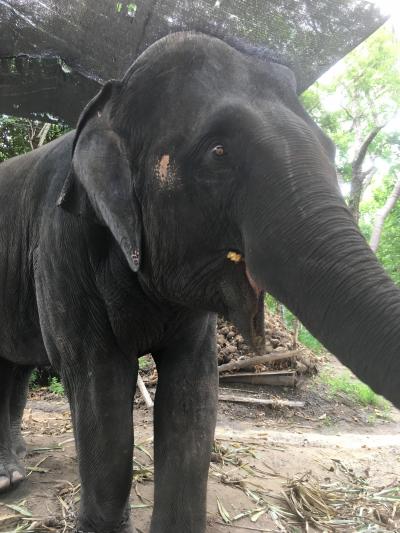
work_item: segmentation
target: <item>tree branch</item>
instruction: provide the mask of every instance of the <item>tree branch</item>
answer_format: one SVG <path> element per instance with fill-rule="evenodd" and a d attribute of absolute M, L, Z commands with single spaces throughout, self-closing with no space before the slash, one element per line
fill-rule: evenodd
<path fill-rule="evenodd" d="M 384 123 L 383 125 L 377 126 L 371 131 L 363 142 L 357 154 L 352 163 L 353 171 L 358 171 L 361 167 L 366 156 L 369 147 L 372 142 L 385 125 Z"/>
<path fill-rule="evenodd" d="M 39 141 L 38 142 L 38 147 L 42 146 L 45 143 L 47 135 L 50 129 L 51 125 L 50 123 L 45 123 L 39 133 L 38 136 Z"/>
<path fill-rule="evenodd" d="M 377 170 L 378 169 L 374 166 L 372 166 L 372 167 L 363 173 L 364 174 L 363 183 L 363 191 L 365 191 L 370 184 L 373 176 Z"/>
<path fill-rule="evenodd" d="M 400 175 L 398 175 L 396 182 L 392 191 L 385 203 L 383 207 L 379 210 L 376 217 L 375 222 L 370 241 L 370 246 L 373 251 L 376 252 L 379 245 L 380 240 L 385 220 L 391 211 L 394 207 L 397 201 L 400 196 Z"/>

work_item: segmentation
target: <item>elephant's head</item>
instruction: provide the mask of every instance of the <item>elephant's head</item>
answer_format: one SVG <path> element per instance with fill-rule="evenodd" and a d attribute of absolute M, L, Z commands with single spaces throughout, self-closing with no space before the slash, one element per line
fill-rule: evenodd
<path fill-rule="evenodd" d="M 74 149 L 73 174 L 65 184 L 60 203 L 77 211 L 89 213 L 109 227 L 132 269 L 138 272 L 143 283 L 160 298 L 183 305 L 221 312 L 231 318 L 248 338 L 257 344 L 262 331 L 263 290 L 267 290 L 290 308 L 322 343 L 375 389 L 399 404 L 397 351 L 400 338 L 400 293 L 382 270 L 359 231 L 341 195 L 336 180 L 333 145 L 302 108 L 297 97 L 294 76 L 286 66 L 236 50 L 220 40 L 203 34 L 179 33 L 160 40 L 139 57 L 121 82 L 109 82 L 84 111 L 78 127 Z"/>

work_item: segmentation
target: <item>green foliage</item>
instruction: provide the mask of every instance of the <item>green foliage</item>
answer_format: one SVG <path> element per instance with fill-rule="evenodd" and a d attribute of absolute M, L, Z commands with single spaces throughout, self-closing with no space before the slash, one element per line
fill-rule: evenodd
<path fill-rule="evenodd" d="M 378 258 L 381 262 L 387 272 L 396 284 L 400 285 L 400 206 L 398 201 L 393 209 L 386 218 L 377 254 Z M 371 234 L 375 216 L 377 212 L 385 203 L 393 188 L 396 177 L 396 172 L 400 172 L 400 168 L 396 165 L 393 165 L 388 174 L 384 177 L 379 185 L 375 187 L 371 196 L 361 204 L 361 209 L 360 228 L 367 241 L 369 241 Z"/>
<path fill-rule="evenodd" d="M 398 285 L 400 285 L 400 206 L 398 201 L 393 209 L 386 218 L 378 250 L 377 255 L 387 272 Z M 364 219 L 368 220 L 369 214 L 373 211 L 382 207 L 386 201 L 393 187 L 393 183 L 396 178 L 394 171 L 386 176 L 382 183 L 381 187 L 375 189 L 373 197 L 369 202 L 365 204 L 365 212 Z M 395 169 L 396 173 L 400 172 L 400 163 Z"/>
<path fill-rule="evenodd" d="M 58 378 L 54 377 L 52 377 L 49 383 L 49 387 L 48 387 L 50 391 L 58 395 L 64 395 L 64 388 L 62 384 Z"/>
<path fill-rule="evenodd" d="M 365 384 L 354 377 L 348 372 L 344 372 L 339 375 L 334 375 L 330 372 L 325 372 L 320 374 L 320 380 L 328 386 L 332 394 L 343 393 L 345 394 L 354 401 L 364 406 L 371 406 L 383 409 L 389 409 L 389 404 L 385 399 L 378 395 Z"/>
<path fill-rule="evenodd" d="M 302 95 L 303 105 L 321 127 L 333 140 L 337 148 L 337 164 L 339 173 L 344 181 L 352 181 L 351 164 L 352 159 L 367 135 L 377 126 L 384 125 L 394 118 L 400 107 L 400 43 L 388 28 L 384 26 L 342 60 L 340 72 L 328 81 L 316 83 Z M 393 132 L 384 128 L 369 147 L 369 161 L 379 158 L 391 163 L 398 160 L 392 149 L 393 143 Z"/>
<path fill-rule="evenodd" d="M 38 373 L 36 369 L 31 373 L 29 380 L 29 388 L 32 390 L 36 389 L 38 386 L 37 381 L 38 377 Z"/>
<path fill-rule="evenodd" d="M 152 366 L 152 363 L 151 356 L 143 356 L 139 358 L 139 370 L 144 370 Z"/>
<path fill-rule="evenodd" d="M 119 14 L 123 12 L 124 7 L 126 7 L 126 16 L 130 17 L 134 17 L 136 13 L 137 9 L 137 7 L 136 3 L 132 2 L 129 3 L 125 6 L 123 2 L 116 2 L 115 7 L 116 12 Z"/>
<path fill-rule="evenodd" d="M 278 311 L 278 303 L 276 299 L 271 295 L 267 293 L 266 292 L 264 301 L 267 309 L 271 312 L 273 313 L 277 313 Z"/>
<path fill-rule="evenodd" d="M 50 391 L 56 394 L 64 395 L 64 389 L 62 384 L 57 376 L 48 377 L 49 372 L 48 368 L 47 370 L 42 368 L 43 369 L 34 369 L 30 377 L 29 382 L 29 386 L 30 390 L 35 390 L 43 386 L 47 386 Z"/>
<path fill-rule="evenodd" d="M 39 120 L 31 120 L 19 117 L 0 115 L 0 162 L 10 158 L 14 156 L 26 153 L 37 147 L 40 141 L 40 134 L 43 130 L 45 123 Z M 50 125 L 45 138 L 46 143 L 69 131 L 70 128 L 61 122 Z"/>
<path fill-rule="evenodd" d="M 298 338 L 299 342 L 308 348 L 317 355 L 327 351 L 322 344 L 300 323 L 299 328 Z M 294 330 L 294 323 L 296 318 L 288 309 L 284 308 L 284 321 L 287 327 Z"/>
<path fill-rule="evenodd" d="M 384 230 L 378 251 L 378 257 L 384 266 L 386 271 L 397 284 L 400 285 L 400 234 L 399 236 L 400 228 L 400 209 L 398 204 L 388 217 L 385 223 Z"/>
<path fill-rule="evenodd" d="M 352 162 L 360 147 L 371 131 L 378 126 L 386 125 L 375 138 L 369 147 L 363 170 L 373 169 L 371 183 L 365 187 L 360 209 L 360 228 L 368 242 L 370 238 L 378 210 L 383 207 L 391 192 L 400 172 L 400 130 L 399 126 L 400 98 L 400 44 L 395 35 L 384 26 L 345 58 L 338 73 L 326 81 L 315 84 L 303 96 L 303 104 L 317 122 L 333 139 L 337 147 L 337 162 L 339 174 L 343 181 L 351 182 L 353 177 Z M 396 283 L 400 285 L 400 207 L 398 202 L 385 221 L 377 255 L 386 270 Z"/>
<path fill-rule="evenodd" d="M 132 17 L 136 14 L 137 6 L 135 3 L 132 2 L 127 5 L 127 15 L 131 17 Z"/>
<path fill-rule="evenodd" d="M 299 331 L 298 338 L 299 342 L 311 350 L 315 355 L 317 355 L 327 351 L 322 344 L 300 323 L 299 326 Z M 279 303 L 274 297 L 267 293 L 265 296 L 265 303 L 266 307 L 271 313 L 278 314 L 278 309 Z M 288 309 L 282 306 L 283 316 L 283 320 L 285 324 L 289 329 L 293 329 L 294 325 L 295 317 Z"/>

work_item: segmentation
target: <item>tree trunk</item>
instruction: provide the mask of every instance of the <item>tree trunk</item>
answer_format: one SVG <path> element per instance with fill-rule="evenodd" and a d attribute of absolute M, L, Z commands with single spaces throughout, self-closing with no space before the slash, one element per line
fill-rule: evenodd
<path fill-rule="evenodd" d="M 357 224 L 359 223 L 360 211 L 360 206 L 362 195 L 364 191 L 364 173 L 359 169 L 355 169 L 353 165 L 351 187 L 348 205 L 350 209 Z"/>
<path fill-rule="evenodd" d="M 372 176 L 374 169 L 372 168 L 366 171 L 363 171 L 363 166 L 370 145 L 384 126 L 385 125 L 377 126 L 370 132 L 361 145 L 359 150 L 352 162 L 352 173 L 351 188 L 348 205 L 357 223 L 359 222 L 359 212 L 362 195 Z"/>
<path fill-rule="evenodd" d="M 293 344 L 292 348 L 295 350 L 297 349 L 298 345 L 298 338 L 301 325 L 299 319 L 295 318 L 294 320 L 293 327 Z"/>
<path fill-rule="evenodd" d="M 376 253 L 380 240 L 385 220 L 391 211 L 394 207 L 397 201 L 400 196 L 400 176 L 398 176 L 396 182 L 392 191 L 383 207 L 377 213 L 370 241 L 370 245 L 373 251 Z"/>
<path fill-rule="evenodd" d="M 43 146 L 41 145 L 45 144 L 47 135 L 50 129 L 51 125 L 50 123 L 44 123 L 44 124 L 38 135 L 38 147 Z"/>

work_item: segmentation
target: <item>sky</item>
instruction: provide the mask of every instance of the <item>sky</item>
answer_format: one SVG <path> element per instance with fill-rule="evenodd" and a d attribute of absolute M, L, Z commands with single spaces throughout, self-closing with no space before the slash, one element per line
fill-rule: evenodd
<path fill-rule="evenodd" d="M 400 38 L 400 4 L 399 0 L 371 0 L 374 4 L 378 6 L 383 12 L 389 14 L 391 17 L 391 25 L 392 23 L 396 32 Z"/>

